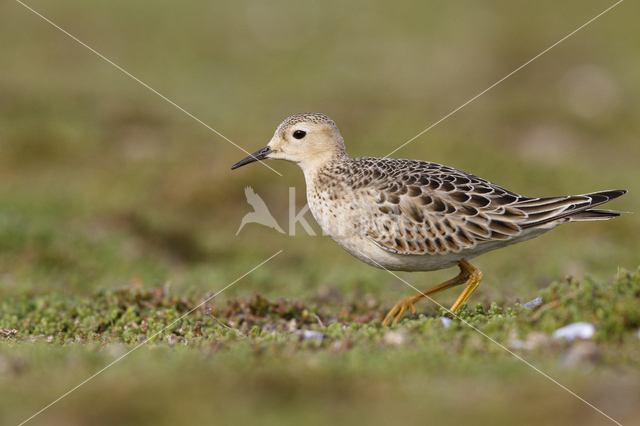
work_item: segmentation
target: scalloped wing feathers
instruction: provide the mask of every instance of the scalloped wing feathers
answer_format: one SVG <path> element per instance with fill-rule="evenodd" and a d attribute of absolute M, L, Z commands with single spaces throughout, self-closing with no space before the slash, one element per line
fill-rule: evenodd
<path fill-rule="evenodd" d="M 528 228 L 539 227 L 552 227 L 560 223 L 575 220 L 594 220 L 615 217 L 619 213 L 590 209 L 622 195 L 627 191 L 606 191 L 583 195 L 547 198 L 531 198 L 517 194 L 470 174 L 439 164 L 415 160 L 385 159 L 364 157 L 350 160 L 348 183 L 356 193 L 372 200 L 372 215 L 367 226 L 367 237 L 380 247 L 393 253 L 419 255 L 462 251 L 490 241 L 508 240 L 526 233 Z"/>

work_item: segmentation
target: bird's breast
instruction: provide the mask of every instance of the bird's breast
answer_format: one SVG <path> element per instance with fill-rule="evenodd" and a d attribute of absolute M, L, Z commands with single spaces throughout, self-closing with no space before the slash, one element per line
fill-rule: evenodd
<path fill-rule="evenodd" d="M 313 189 L 307 192 L 307 198 L 310 209 L 314 217 L 325 233 L 335 239 L 340 239 L 340 237 L 352 233 L 358 229 L 358 223 L 354 221 L 353 212 L 350 208 L 348 199 L 346 197 L 338 196 L 334 191 Z"/>

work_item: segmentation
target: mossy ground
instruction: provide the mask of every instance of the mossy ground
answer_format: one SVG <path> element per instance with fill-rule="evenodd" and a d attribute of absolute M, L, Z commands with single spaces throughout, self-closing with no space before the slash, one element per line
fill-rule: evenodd
<path fill-rule="evenodd" d="M 397 345 L 403 345 L 406 337 L 414 336 L 425 343 L 448 342 L 448 338 L 462 339 L 457 351 L 494 351 L 494 343 L 485 338 L 483 346 L 468 346 L 468 338 L 483 340 L 474 328 L 501 342 L 524 340 L 533 332 L 549 334 L 564 325 L 576 322 L 588 322 L 595 325 L 597 331 L 593 337 L 595 343 L 618 345 L 625 340 L 637 338 L 640 330 L 640 312 L 637 307 L 640 296 L 640 272 L 633 274 L 623 271 L 611 283 L 597 282 L 589 278 L 579 281 L 571 278 L 563 283 L 553 283 L 541 292 L 539 303 L 525 307 L 517 303 L 512 307 L 500 307 L 494 302 L 486 309 L 481 303 L 471 310 L 465 303 L 455 315 L 442 308 L 408 316 L 397 326 L 383 328 L 381 320 L 388 309 L 373 297 L 338 302 L 318 297 L 309 302 L 280 299 L 271 301 L 259 295 L 249 299 L 231 299 L 220 305 L 212 295 L 170 296 L 164 288 L 127 288 L 101 291 L 88 296 L 67 296 L 56 294 L 7 297 L 2 300 L 0 327 L 5 330 L 5 341 L 17 344 L 43 341 L 56 346 L 93 343 L 134 345 L 149 340 L 150 344 L 166 341 L 171 345 L 195 346 L 236 341 L 238 336 L 260 343 L 311 340 L 316 347 L 327 347 L 326 340 L 353 338 L 360 342 L 380 343 L 385 333 L 398 329 L 405 333 Z M 552 341 L 547 339 L 535 345 L 542 349 L 550 349 Z M 610 362 L 632 361 L 621 353 Z M 301 332 L 306 330 L 316 332 L 305 338 Z M 441 316 L 450 320 L 438 321 Z"/>
<path fill-rule="evenodd" d="M 27 425 L 196 424 L 486 424 L 605 425 L 611 421 L 486 337 L 454 318 L 446 329 L 438 306 L 421 301 L 416 315 L 391 328 L 380 327 L 380 319 L 397 300 L 414 292 L 399 279 L 354 260 L 327 237 L 309 235 L 299 224 L 289 236 L 290 188 L 295 188 L 296 215 L 305 204 L 303 176 L 295 165 L 271 162 L 282 177 L 257 164 L 231 172 L 230 165 L 247 155 L 17 3 L 3 2 L 0 13 L 0 424 L 18 424 L 103 369 L 108 368 L 30 421 Z M 93 2 L 32 0 L 27 4 L 250 152 L 265 145 L 282 119 L 296 112 L 315 111 L 330 115 L 340 127 L 350 156 L 384 156 L 610 6 L 600 1 L 533 2 L 461 1 L 439 2 L 172 2 L 160 0 Z M 640 72 L 637 3 L 625 1 L 393 155 L 452 165 L 529 196 L 548 196 L 620 188 L 630 192 L 606 207 L 640 212 Z M 486 277 L 459 315 L 480 331 L 624 425 L 638 422 L 640 350 L 638 280 L 640 220 L 630 213 L 610 221 L 564 225 L 539 238 L 473 260 Z M 286 234 L 252 223 L 237 233 L 242 217 L 251 210 L 243 191 L 249 185 L 260 195 Z M 549 336 L 558 327 L 577 321 L 593 323 L 596 334 L 588 341 L 558 342 Z M 398 274 L 422 290 L 452 277 L 453 270 Z M 281 250 L 280 254 L 165 330 L 167 326 Z M 450 307 L 458 293 L 453 290 L 435 296 L 437 302 Z M 544 303 L 530 310 L 520 305 L 539 297 Z M 317 235 L 319 228 L 309 213 L 305 217 Z"/>
<path fill-rule="evenodd" d="M 397 416 L 408 422 L 419 422 L 419 413 L 441 420 L 456 419 L 455 404 L 469 404 L 469 392 L 473 395 L 472 404 L 487 411 L 481 424 L 507 420 L 512 416 L 523 416 L 522 425 L 541 421 L 560 424 L 594 418 L 597 413 L 567 397 L 567 393 L 517 358 L 515 354 L 585 397 L 598 408 L 605 406 L 626 419 L 636 413 L 625 401 L 640 393 L 638 367 L 640 360 L 640 272 L 632 274 L 623 271 L 609 284 L 588 279 L 554 283 L 541 292 L 541 304 L 527 309 L 518 304 L 508 307 L 477 305 L 473 310 L 464 305 L 454 318 L 445 309 L 425 311 L 390 328 L 380 326 L 386 308 L 373 298 L 333 301 L 320 298 L 311 301 L 269 300 L 258 295 L 250 299 L 233 299 L 220 303 L 206 295 L 172 296 L 161 288 L 127 288 L 103 291 L 83 297 L 55 294 L 4 299 L 0 359 L 4 379 L 0 387 L 6 396 L 4 412 L 19 398 L 29 398 L 28 407 L 35 409 L 73 384 L 73 377 L 80 382 L 116 360 L 113 366 L 77 391 L 46 416 L 62 424 L 73 419 L 89 424 L 134 423 L 137 415 L 154 424 L 171 424 L 180 420 L 241 424 L 261 418 L 268 424 L 321 424 L 327 421 L 385 424 Z M 549 336 L 556 328 L 578 321 L 591 322 L 597 331 L 591 340 L 559 341 Z M 515 398 L 532 398 L 532 406 L 514 408 L 502 394 L 501 386 L 518 389 Z M 559 417 L 550 422 L 536 404 L 549 406 L 542 392 L 553 393 Z M 148 398 L 168 398 L 174 408 L 158 411 Z M 595 392 L 591 387 L 606 382 L 615 388 L 614 395 Z M 42 389 L 34 383 L 47 383 L 65 370 L 65 379 Z M 97 411 L 80 409 L 90 396 Z M 117 403 L 118 413 L 107 413 Z M 448 391 L 450 401 L 440 401 Z M 443 318 L 452 318 L 445 328 Z"/>

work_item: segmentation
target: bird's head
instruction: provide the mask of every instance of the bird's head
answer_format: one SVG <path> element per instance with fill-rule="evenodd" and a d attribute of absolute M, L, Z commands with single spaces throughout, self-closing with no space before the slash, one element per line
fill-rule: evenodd
<path fill-rule="evenodd" d="M 304 113 L 291 116 L 284 120 L 277 128 L 273 137 L 268 145 L 254 153 L 232 166 L 232 170 L 253 162 L 270 159 L 281 159 L 297 164 L 304 170 L 315 168 L 336 157 L 346 156 L 344 142 L 336 125 L 330 118 L 322 114 L 314 113 Z"/>

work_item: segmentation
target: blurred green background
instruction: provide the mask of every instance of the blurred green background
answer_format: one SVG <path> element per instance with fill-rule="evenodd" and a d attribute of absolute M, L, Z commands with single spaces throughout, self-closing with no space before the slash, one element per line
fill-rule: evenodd
<path fill-rule="evenodd" d="M 216 298 L 214 304 L 259 293 L 268 297 L 305 300 L 333 291 L 352 299 L 373 296 L 387 307 L 413 291 L 390 274 L 359 263 L 326 237 L 308 235 L 299 224 L 293 237 L 257 224 L 248 224 L 235 236 L 243 216 L 251 210 L 243 191 L 249 185 L 261 196 L 283 229 L 289 229 L 289 187 L 296 187 L 296 213 L 305 205 L 304 179 L 298 167 L 284 162 L 269 162 L 283 177 L 258 164 L 230 172 L 230 166 L 247 155 L 18 3 L 7 0 L 0 6 L 0 297 L 49 294 L 78 295 L 139 283 L 147 287 L 168 285 L 172 294 L 216 292 L 280 250 L 284 252 Z M 29 0 L 28 5 L 251 153 L 264 146 L 281 120 L 298 112 L 321 112 L 335 119 L 351 156 L 384 156 L 615 3 L 610 1 L 572 1 L 323 2 L 303 1 L 171 2 L 165 1 L 55 2 Z M 640 212 L 640 39 L 638 2 L 624 2 L 393 155 L 451 165 L 528 196 L 551 196 L 621 188 L 630 193 L 606 207 Z M 634 271 L 640 264 L 640 223 L 633 214 L 610 221 L 563 226 L 536 240 L 485 255 L 475 262 L 486 277 L 469 302 L 528 302 L 553 280 L 588 275 L 607 281 L 622 267 Z M 341 420 L 394 424 L 402 419 L 366 414 L 369 404 L 401 386 L 349 368 L 341 386 L 332 375 L 290 377 L 295 390 L 311 398 L 337 385 L 346 396 L 362 388 L 370 391 Z M 206 378 L 194 371 L 199 356 L 175 364 L 188 369 L 184 376 L 172 368 L 159 379 L 140 353 L 137 361 L 122 361 L 120 374 L 141 370 L 139 383 L 127 385 L 112 404 L 141 392 L 167 402 L 194 377 L 194 396 L 207 392 Z M 70 360 L 57 362 L 44 376 L 38 402 L 52 400 L 95 370 L 68 373 Z M 553 394 L 554 412 L 566 414 L 557 423 L 606 424 L 604 417 L 573 417 L 570 413 L 589 408 L 546 382 L 535 389 Z M 265 423 L 297 425 L 314 404 L 290 394 L 295 407 L 292 419 L 275 410 Z M 456 273 L 450 270 L 423 274 L 399 274 L 417 287 L 428 287 Z M 253 393 L 271 392 L 260 383 L 275 375 L 289 384 L 282 364 L 249 381 Z M 439 376 L 424 399 L 455 393 L 456 379 Z M 105 396 L 95 387 L 65 404 L 76 409 Z M 259 407 L 269 402 L 256 396 L 255 413 L 225 420 L 250 423 L 260 419 Z M 217 377 L 235 392 L 244 392 L 231 373 L 224 371 Z M 391 413 L 404 413 L 423 403 L 414 395 Z M 33 424 L 70 424 L 59 410 L 57 417 L 34 420 Z M 448 419 L 457 403 L 437 407 L 437 418 Z M 128 421 L 157 408 L 147 399 Z M 42 403 L 11 415 L 12 422 L 25 418 Z M 504 419 L 515 413 L 509 401 L 500 400 L 492 414 L 511 406 Z M 222 386 L 211 391 L 212 399 L 230 398 Z M 456 291 L 436 297 L 444 306 L 453 302 Z M 42 378 L 35 374 L 24 377 L 26 390 Z M 524 413 L 533 420 L 552 421 L 535 410 Z M 305 217 L 318 234 L 320 230 L 309 212 Z M 480 408 L 471 408 L 469 415 L 486 416 Z M 69 383 L 61 382 L 57 373 L 70 375 Z M 74 424 L 95 424 L 88 416 Z M 526 389 L 515 396 L 527 400 Z M 166 394 L 153 394 L 162 385 Z"/>

